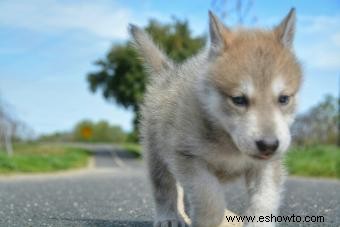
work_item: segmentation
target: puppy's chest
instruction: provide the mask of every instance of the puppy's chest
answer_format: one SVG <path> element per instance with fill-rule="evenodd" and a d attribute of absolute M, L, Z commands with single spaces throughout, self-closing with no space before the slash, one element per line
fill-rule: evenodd
<path fill-rule="evenodd" d="M 249 167 L 249 164 L 245 158 L 241 157 L 231 157 L 231 158 L 223 160 L 221 160 L 215 163 L 209 165 L 209 168 L 212 173 L 222 182 L 226 182 L 227 181 L 232 180 L 243 175 L 248 167 Z"/>

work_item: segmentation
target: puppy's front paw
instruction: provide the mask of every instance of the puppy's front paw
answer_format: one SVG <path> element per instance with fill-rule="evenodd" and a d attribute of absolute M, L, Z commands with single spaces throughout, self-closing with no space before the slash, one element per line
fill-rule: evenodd
<path fill-rule="evenodd" d="M 176 220 L 161 220 L 163 221 L 159 221 L 155 222 L 154 227 L 188 227 L 188 226 L 184 221 Z"/>

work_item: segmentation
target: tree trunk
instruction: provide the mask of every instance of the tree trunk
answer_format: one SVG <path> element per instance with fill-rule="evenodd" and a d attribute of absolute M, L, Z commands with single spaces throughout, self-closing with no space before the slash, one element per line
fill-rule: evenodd
<path fill-rule="evenodd" d="M 7 152 L 8 156 L 12 156 L 13 154 L 13 149 L 11 139 L 11 134 L 10 130 L 7 129 L 4 133 L 5 147 L 5 148 Z"/>

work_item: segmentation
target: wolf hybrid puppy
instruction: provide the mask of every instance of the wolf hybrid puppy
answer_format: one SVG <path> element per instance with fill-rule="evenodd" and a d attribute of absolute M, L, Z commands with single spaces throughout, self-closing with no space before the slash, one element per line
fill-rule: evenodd
<path fill-rule="evenodd" d="M 141 127 L 141 138 L 145 152 L 152 185 L 156 208 L 155 226 L 184 226 L 184 221 L 177 209 L 177 182 L 183 187 L 185 200 L 189 201 L 191 225 L 197 227 L 216 227 L 223 221 L 225 205 L 223 183 L 242 176 L 246 179 L 250 203 L 246 215 L 277 215 L 279 205 L 282 181 L 285 175 L 281 163 L 281 157 L 290 144 L 290 134 L 289 127 L 293 121 L 296 104 L 296 96 L 299 89 L 302 73 L 298 62 L 292 50 L 295 22 L 295 12 L 293 8 L 279 25 L 272 30 L 242 29 L 231 30 L 225 26 L 210 11 L 209 16 L 210 37 L 211 45 L 200 53 L 182 64 L 174 63 L 157 47 L 146 33 L 134 25 L 129 26 L 136 47 L 143 59 L 150 76 L 150 81 L 142 107 Z M 274 223 L 258 223 L 270 226 Z M 250 226 L 257 223 L 245 223 Z"/>

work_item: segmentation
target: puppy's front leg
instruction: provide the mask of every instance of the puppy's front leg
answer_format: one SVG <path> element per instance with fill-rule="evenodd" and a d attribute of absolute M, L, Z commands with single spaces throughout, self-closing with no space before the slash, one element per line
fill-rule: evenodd
<path fill-rule="evenodd" d="M 274 162 L 268 163 L 260 169 L 253 169 L 248 171 L 246 175 L 246 182 L 248 191 L 250 198 L 250 203 L 246 215 L 251 216 L 256 216 L 255 222 L 250 222 L 245 224 L 245 226 L 275 226 L 274 219 L 273 222 L 256 222 L 260 216 L 266 216 L 277 215 L 279 207 L 282 184 L 284 176 L 284 171 L 279 160 Z"/>
<path fill-rule="evenodd" d="M 190 211 L 191 227 L 216 227 L 223 221 L 225 205 L 224 194 L 221 186 L 217 178 L 211 173 L 207 169 L 204 164 L 192 162 L 188 161 L 190 162 L 183 163 L 179 169 L 182 169 L 179 174 L 179 179 L 182 186 L 183 186 L 184 192 L 188 198 L 190 206 Z"/>

